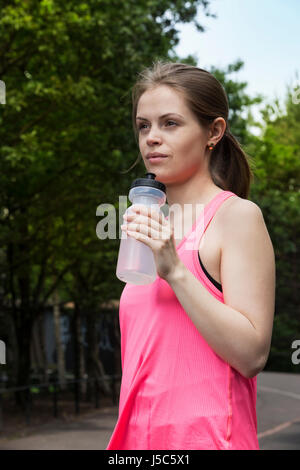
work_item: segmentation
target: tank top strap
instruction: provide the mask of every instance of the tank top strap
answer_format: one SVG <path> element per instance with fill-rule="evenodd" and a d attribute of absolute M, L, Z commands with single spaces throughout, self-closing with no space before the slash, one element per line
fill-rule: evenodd
<path fill-rule="evenodd" d="M 190 233 L 185 241 L 185 250 L 193 250 L 198 249 L 201 238 L 210 222 L 214 216 L 218 209 L 224 201 L 233 196 L 237 196 L 234 192 L 224 190 L 217 194 L 204 208 L 196 222 L 193 227 Z"/>
<path fill-rule="evenodd" d="M 232 196 L 236 196 L 237 195 L 232 192 L 228 191 L 223 191 L 210 201 L 204 209 L 204 221 L 203 225 L 204 229 L 204 232 L 220 206 L 221 206 L 223 202 Z"/>

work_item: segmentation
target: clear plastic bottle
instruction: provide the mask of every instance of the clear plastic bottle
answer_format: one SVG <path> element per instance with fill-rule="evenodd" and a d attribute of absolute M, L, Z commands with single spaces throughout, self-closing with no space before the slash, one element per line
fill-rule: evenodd
<path fill-rule="evenodd" d="M 116 275 L 121 281 L 137 285 L 142 285 L 149 284 L 155 281 L 157 274 L 154 257 L 151 248 L 144 243 L 128 235 L 123 232 L 120 244 L 117 267 L 116 271 Z M 133 181 L 129 194 L 129 199 L 133 205 L 138 204 L 142 204 L 158 211 L 159 212 L 161 206 L 165 204 L 166 198 L 166 189 L 164 184 L 155 180 L 155 173 L 146 173 L 146 177 L 137 179 Z M 125 213 L 130 213 L 130 206 Z"/>

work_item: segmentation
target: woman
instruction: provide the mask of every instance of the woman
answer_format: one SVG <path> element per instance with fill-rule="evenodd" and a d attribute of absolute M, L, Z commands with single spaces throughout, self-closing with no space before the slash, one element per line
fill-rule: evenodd
<path fill-rule="evenodd" d="M 154 283 L 142 286 L 126 284 L 120 300 L 122 375 L 118 420 L 107 449 L 194 449 L 213 450 L 258 449 L 256 409 L 256 376 L 265 366 L 270 349 L 275 301 L 275 267 L 273 247 L 259 206 L 247 199 L 252 175 L 245 153 L 228 129 L 228 102 L 223 87 L 213 75 L 206 71 L 190 65 L 157 61 L 152 68 L 144 70 L 133 89 L 133 116 L 141 154 L 147 171 L 155 173 L 157 180 L 165 184 L 168 206 L 181 208 L 170 221 L 160 214 L 143 206 L 137 206 L 122 228 L 127 234 L 148 245 L 153 250 L 158 276 Z M 162 153 L 163 159 L 149 159 L 149 153 Z M 192 218 L 183 211 L 185 203 L 192 208 Z M 173 236 L 185 222 L 183 236 Z M 204 209 L 194 218 L 199 205 Z"/>

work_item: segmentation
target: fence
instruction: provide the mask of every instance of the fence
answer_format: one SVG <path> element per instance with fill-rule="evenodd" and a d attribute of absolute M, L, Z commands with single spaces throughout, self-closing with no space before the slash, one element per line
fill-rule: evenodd
<path fill-rule="evenodd" d="M 4 401 L 3 399 L 5 395 L 20 391 L 27 391 L 26 396 L 25 412 L 26 424 L 30 426 L 33 401 L 33 396 L 43 388 L 50 394 L 52 394 L 53 402 L 53 416 L 57 418 L 59 414 L 58 410 L 59 394 L 62 390 L 61 388 L 62 382 L 53 379 L 49 382 L 45 383 L 35 383 L 25 386 L 0 389 L 0 431 L 3 431 L 3 405 Z M 99 382 L 106 380 L 110 384 L 112 403 L 114 406 L 117 402 L 116 382 L 121 380 L 121 375 L 107 375 L 100 379 L 91 378 L 77 379 L 68 379 L 64 382 L 64 386 L 68 387 L 70 384 L 74 384 L 73 390 L 75 410 L 76 415 L 80 414 L 80 395 L 79 384 L 82 382 L 91 382 L 94 396 L 94 406 L 96 409 L 100 407 L 100 391 Z"/>

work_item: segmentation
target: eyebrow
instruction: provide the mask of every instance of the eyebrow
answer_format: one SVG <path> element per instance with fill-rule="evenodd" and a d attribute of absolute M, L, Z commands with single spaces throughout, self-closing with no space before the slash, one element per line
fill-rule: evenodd
<path fill-rule="evenodd" d="M 182 118 L 184 117 L 180 115 L 180 114 L 172 112 L 168 112 L 170 113 L 167 113 L 163 115 L 162 114 L 159 118 L 161 119 L 170 115 L 176 115 Z M 137 115 L 136 120 L 142 120 L 147 121 L 149 120 L 143 117 L 138 116 Z"/>

